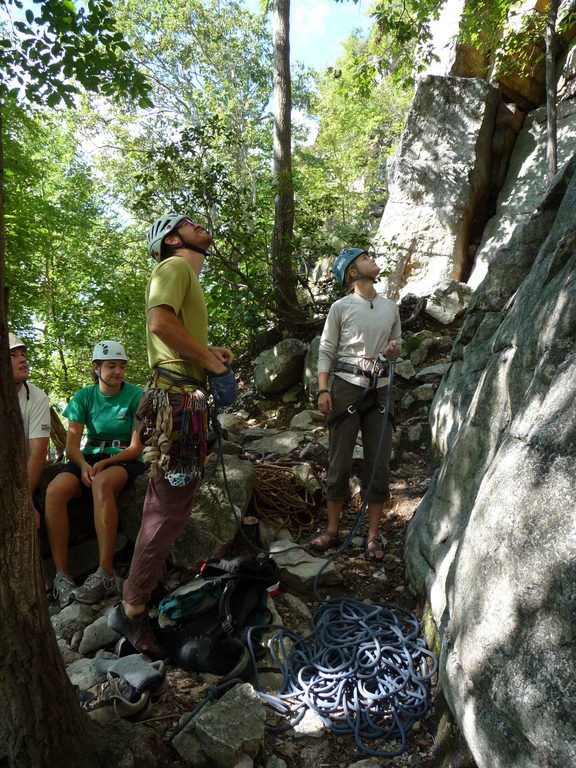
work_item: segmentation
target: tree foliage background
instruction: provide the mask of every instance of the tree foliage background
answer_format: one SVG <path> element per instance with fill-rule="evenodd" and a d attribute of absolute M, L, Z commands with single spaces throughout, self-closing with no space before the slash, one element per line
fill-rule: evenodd
<path fill-rule="evenodd" d="M 43 37 L 22 7 L 16 21 L 4 24 L 5 38 L 0 61 L 6 75 L 26 63 L 33 75 L 9 78 L 12 92 L 3 102 L 6 163 L 6 267 L 10 296 L 10 325 L 29 342 L 35 378 L 49 390 L 54 403 L 66 401 L 80 385 L 87 383 L 92 344 L 104 337 L 121 338 L 131 356 L 130 379 L 143 384 L 147 376 L 142 295 L 151 266 L 143 244 L 149 223 L 165 211 L 179 211 L 200 219 L 214 231 L 215 243 L 203 275 L 214 343 L 230 345 L 239 356 L 255 352 L 260 334 L 276 325 L 271 256 L 275 188 L 271 170 L 273 119 L 271 110 L 273 62 L 270 15 L 251 11 L 236 0 L 116 0 L 105 4 L 113 13 L 116 27 L 106 27 L 103 42 L 96 44 L 88 33 L 96 21 L 92 10 L 78 40 L 86 69 L 71 72 L 70 48 L 63 39 Z M 292 61 L 294 118 L 293 165 L 295 192 L 293 263 L 301 306 L 308 319 L 323 318 L 335 289 L 327 269 L 330 260 L 347 244 L 370 246 L 387 194 L 387 163 L 400 136 L 413 92 L 413 78 L 430 54 L 430 23 L 440 8 L 430 0 L 377 0 L 372 7 L 373 28 L 369 35 L 351 34 L 338 61 L 320 73 Z M 492 50 L 515 3 L 469 0 L 461 33 L 463 42 Z M 506 61 L 520 65 L 522 52 L 543 41 L 537 23 L 508 37 Z M 98 81 L 91 69 L 97 56 L 112 56 L 117 65 L 115 76 L 125 95 L 114 95 L 110 75 L 99 82 L 96 95 L 86 89 Z M 59 82 L 68 106 L 31 109 L 29 95 L 39 88 L 45 103 L 55 102 Z M 66 2 L 39 2 L 43 16 L 65 22 Z M 50 44 L 54 62 L 40 79 L 38 57 L 46 57 Z M 69 83 L 57 78 L 58 65 L 75 75 Z M 137 86 L 149 82 L 149 98 L 138 95 Z M 24 44 L 7 46 L 11 33 Z M 105 44 L 123 41 L 111 54 Z M 130 81 L 130 70 L 141 80 Z"/>
<path fill-rule="evenodd" d="M 149 223 L 167 210 L 181 211 L 208 224 L 216 238 L 203 274 L 213 343 L 224 343 L 240 355 L 253 353 L 259 335 L 276 325 L 270 257 L 275 192 L 271 169 L 272 137 L 272 46 L 269 14 L 253 13 L 236 0 L 117 0 L 111 5 L 119 32 L 130 46 L 130 60 L 151 84 L 150 101 L 127 95 L 111 99 L 104 89 L 70 96 L 70 107 L 30 110 L 24 92 L 5 101 L 6 207 L 6 261 L 10 300 L 9 325 L 30 343 L 33 378 L 49 391 L 53 403 L 63 404 L 81 386 L 88 383 L 91 347 L 99 338 L 120 338 L 131 356 L 129 378 L 142 385 L 147 379 L 142 301 L 145 284 L 152 265 L 143 246 Z M 320 74 L 292 62 L 294 120 L 293 153 L 296 201 L 293 257 L 299 300 L 308 318 L 322 318 L 334 294 L 334 287 L 326 267 L 340 249 L 351 243 L 369 244 L 386 198 L 386 162 L 401 132 L 413 90 L 398 83 L 399 62 L 386 68 L 373 66 L 383 51 L 384 37 L 376 29 L 371 37 L 351 36 L 338 63 Z"/>

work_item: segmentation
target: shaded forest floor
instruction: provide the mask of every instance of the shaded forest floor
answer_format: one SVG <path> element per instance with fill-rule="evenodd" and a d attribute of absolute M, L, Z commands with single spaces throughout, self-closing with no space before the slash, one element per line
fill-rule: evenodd
<path fill-rule="evenodd" d="M 322 588 L 322 594 L 332 598 L 347 597 L 373 601 L 380 604 L 397 605 L 415 614 L 422 626 L 424 604 L 422 598 L 412 594 L 406 583 L 404 565 L 404 543 L 407 527 L 429 484 L 435 466 L 431 453 L 427 450 L 403 454 L 402 462 L 393 463 L 391 475 L 392 509 L 383 515 L 380 532 L 386 542 L 384 562 L 376 565 L 365 560 L 363 546 L 353 545 L 337 556 L 335 566 L 344 578 L 339 586 Z M 262 768 L 271 756 L 281 757 L 289 768 L 321 768 L 325 766 L 344 768 L 369 757 L 372 765 L 393 766 L 416 766 L 431 768 L 439 764 L 435 754 L 436 735 L 441 708 L 436 708 L 437 694 L 436 679 L 432 680 L 429 696 L 429 711 L 408 733 L 406 747 L 401 755 L 391 758 L 374 758 L 359 749 L 352 735 L 341 736 L 325 731 L 318 736 L 298 736 L 291 730 L 278 734 L 267 734 L 264 752 L 255 764 L 256 768 Z M 154 741 L 163 742 L 164 748 L 178 726 L 179 717 L 202 704 L 210 684 L 218 679 L 169 668 L 170 690 L 162 704 L 155 709 L 158 719 L 146 725 L 155 730 Z M 355 524 L 361 504 L 358 495 L 344 509 L 341 524 L 341 533 L 344 538 Z M 308 542 L 315 532 L 325 527 L 326 509 L 321 506 L 311 527 L 300 530 L 293 538 L 301 544 Z M 282 594 L 274 599 L 275 606 L 286 627 L 292 628 L 290 609 Z M 294 411 L 290 406 L 278 408 L 275 428 L 287 428 Z M 317 598 L 311 594 L 300 597 L 313 614 L 319 607 Z M 176 768 L 188 765 L 174 752 L 170 764 Z M 323 480 L 326 467 L 318 463 L 313 469 L 319 480 Z M 365 522 L 358 533 L 361 537 L 367 531 Z"/>

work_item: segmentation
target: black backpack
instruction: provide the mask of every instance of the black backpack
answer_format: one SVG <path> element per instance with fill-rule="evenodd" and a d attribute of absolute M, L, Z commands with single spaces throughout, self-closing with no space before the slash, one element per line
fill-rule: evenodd
<path fill-rule="evenodd" d="M 269 593 L 279 588 L 279 574 L 277 565 L 271 557 L 257 557 L 253 555 L 243 555 L 238 557 L 207 560 L 198 577 L 191 582 L 176 590 L 161 600 L 158 612 L 174 622 L 173 626 L 165 630 L 165 643 L 172 663 L 188 671 L 201 671 L 230 676 L 235 670 L 239 673 L 250 661 L 245 637 L 249 627 L 270 624 L 271 616 L 267 603 Z"/>

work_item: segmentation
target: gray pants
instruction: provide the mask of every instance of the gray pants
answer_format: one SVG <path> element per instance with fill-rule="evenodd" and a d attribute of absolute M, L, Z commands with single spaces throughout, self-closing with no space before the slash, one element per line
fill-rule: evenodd
<path fill-rule="evenodd" d="M 384 426 L 384 414 L 379 411 L 378 404 L 383 408 L 386 402 L 387 387 L 383 387 L 367 393 L 356 413 L 347 415 L 330 428 L 329 437 L 329 464 L 325 491 L 327 500 L 347 499 L 349 495 L 349 481 L 352 470 L 352 459 L 357 436 L 361 431 L 364 456 L 362 482 L 363 493 L 366 494 L 374 468 L 375 472 L 369 500 L 373 502 L 383 502 L 390 498 L 389 485 L 389 468 L 392 445 L 392 426 L 389 420 Z M 332 417 L 342 413 L 361 396 L 364 388 L 349 383 L 335 375 L 331 394 L 333 410 Z M 381 450 L 375 466 L 375 459 L 383 427 L 385 430 Z M 389 411 L 393 415 L 393 403 L 391 397 Z"/>

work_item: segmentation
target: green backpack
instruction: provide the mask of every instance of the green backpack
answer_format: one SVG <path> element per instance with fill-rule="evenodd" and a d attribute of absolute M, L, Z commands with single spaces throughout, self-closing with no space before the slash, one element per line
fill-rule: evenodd
<path fill-rule="evenodd" d="M 244 555 L 239 557 L 208 560 L 197 577 L 190 583 L 181 587 L 162 599 L 159 605 L 159 613 L 173 622 L 173 626 L 165 631 L 165 642 L 173 664 L 189 671 L 208 671 L 217 674 L 224 674 L 237 663 L 237 656 L 246 653 L 246 635 L 249 627 L 270 624 L 271 613 L 267 606 L 269 594 L 279 589 L 279 570 L 272 557 L 257 557 L 253 555 Z"/>

